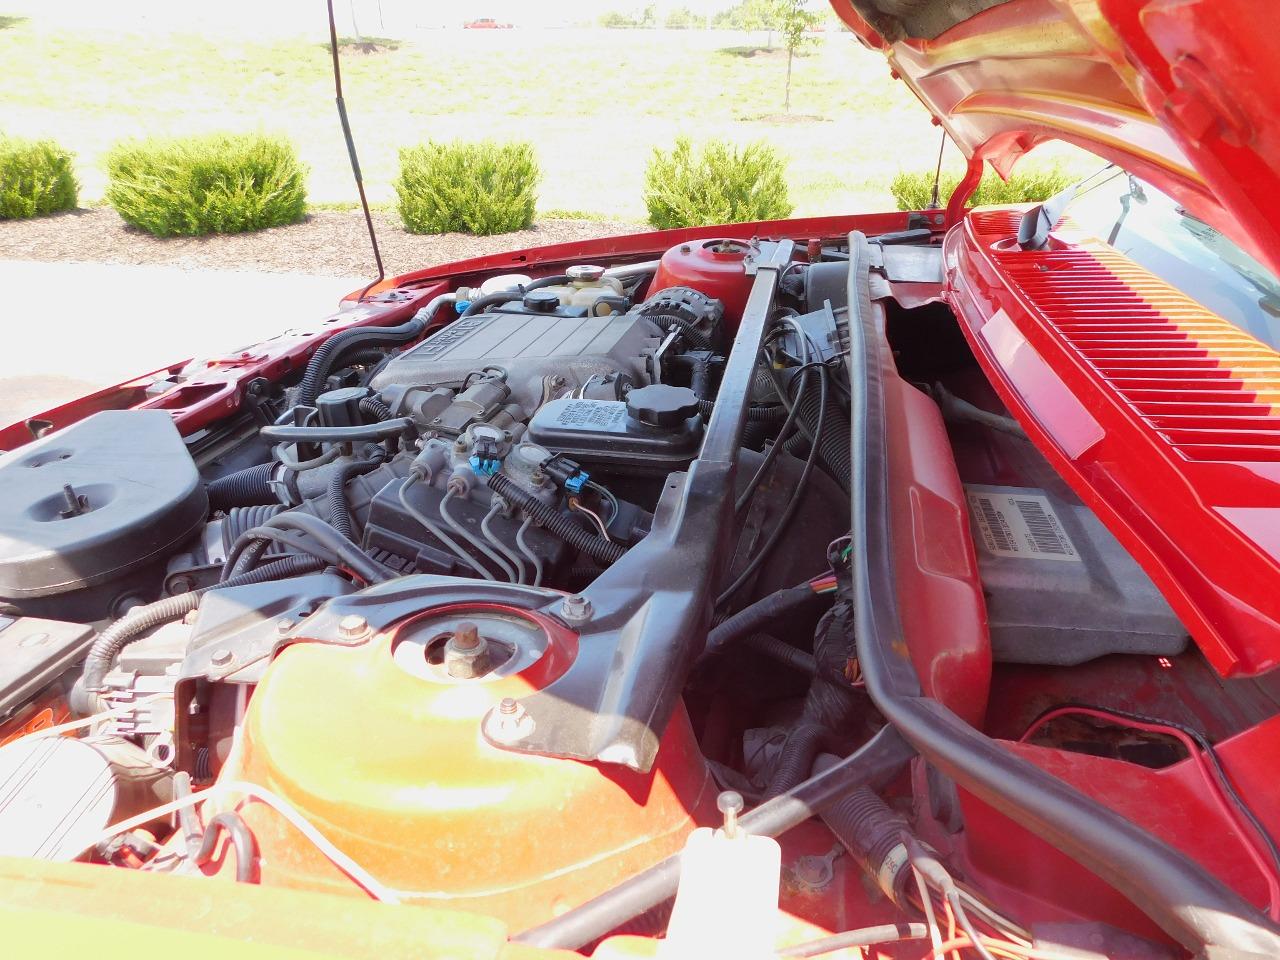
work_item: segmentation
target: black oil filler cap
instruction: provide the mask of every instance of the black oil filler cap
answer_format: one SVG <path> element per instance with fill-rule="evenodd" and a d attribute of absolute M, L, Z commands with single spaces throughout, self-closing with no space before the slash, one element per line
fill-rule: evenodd
<path fill-rule="evenodd" d="M 698 397 L 691 388 L 661 384 L 655 384 L 634 389 L 628 394 L 626 402 L 628 415 L 638 422 L 649 426 L 664 427 L 677 427 L 699 412 Z"/>

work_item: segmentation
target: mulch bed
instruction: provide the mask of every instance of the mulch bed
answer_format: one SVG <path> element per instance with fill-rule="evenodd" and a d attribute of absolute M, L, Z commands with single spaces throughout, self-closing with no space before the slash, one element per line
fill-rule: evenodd
<path fill-rule="evenodd" d="M 347 276 L 373 276 L 374 270 L 365 223 L 360 211 L 316 211 L 299 224 L 246 234 L 158 239 L 125 225 L 113 209 L 102 207 L 19 221 L 0 221 L 0 259 L 173 265 L 189 269 L 223 269 Z M 623 221 L 541 220 L 528 230 L 487 237 L 476 237 L 463 234 L 415 235 L 405 232 L 394 213 L 374 212 L 374 220 L 388 276 L 490 253 L 650 230 L 644 225 Z"/>

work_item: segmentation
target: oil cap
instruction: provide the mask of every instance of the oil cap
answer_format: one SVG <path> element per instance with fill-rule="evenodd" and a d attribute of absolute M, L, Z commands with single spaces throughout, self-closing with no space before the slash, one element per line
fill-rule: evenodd
<path fill-rule="evenodd" d="M 651 426 L 672 427 L 680 425 L 699 412 L 699 400 L 693 390 L 687 387 L 679 387 L 663 384 L 655 384 L 632 390 L 628 395 L 626 403 L 628 415 L 640 423 Z"/>

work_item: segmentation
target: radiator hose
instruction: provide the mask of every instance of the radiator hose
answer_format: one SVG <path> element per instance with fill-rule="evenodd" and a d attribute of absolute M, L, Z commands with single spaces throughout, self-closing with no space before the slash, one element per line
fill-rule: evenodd
<path fill-rule="evenodd" d="M 95 639 L 86 656 L 83 679 L 84 688 L 91 692 L 102 691 L 105 676 L 117 655 L 132 638 L 148 630 L 181 618 L 197 607 L 202 596 L 209 591 L 282 579 L 313 572 L 322 568 L 325 564 L 317 558 L 294 556 L 278 560 L 211 586 L 165 598 L 133 609 L 101 631 Z"/>
<path fill-rule="evenodd" d="M 604 539 L 583 529 L 574 522 L 521 488 L 501 473 L 488 478 L 488 485 L 491 490 L 509 503 L 519 508 L 536 523 L 601 564 L 613 564 L 628 551 L 625 546 Z"/>

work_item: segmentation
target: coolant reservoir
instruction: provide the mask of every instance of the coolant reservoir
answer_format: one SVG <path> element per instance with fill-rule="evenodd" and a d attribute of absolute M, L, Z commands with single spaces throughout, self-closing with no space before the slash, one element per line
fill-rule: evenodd
<path fill-rule="evenodd" d="M 649 297 L 670 287 L 690 287 L 707 296 L 722 301 L 725 309 L 725 329 L 731 334 L 737 328 L 751 288 L 751 279 L 745 272 L 745 259 L 751 248 L 747 242 L 730 239 L 715 239 L 685 243 L 669 248 L 663 255 L 648 292 Z"/>
<path fill-rule="evenodd" d="M 407 901 L 474 911 L 499 917 L 514 929 L 526 929 L 600 893 L 679 849 L 698 816 L 714 818 L 714 790 L 682 709 L 666 728 L 655 769 L 646 775 L 617 766 L 514 753 L 493 744 L 519 736 L 531 719 L 522 715 L 517 701 L 560 675 L 577 654 L 577 634 L 538 613 L 512 607 L 473 604 L 435 608 L 355 647 L 300 642 L 283 650 L 259 684 L 246 713 L 240 755 L 222 775 L 257 782 L 284 797 L 334 845 Z M 261 804 L 249 803 L 241 809 L 260 845 L 262 883 L 359 894 L 359 890 L 284 819 Z M 564 723 L 591 723 L 591 716 L 566 709 Z"/>
<path fill-rule="evenodd" d="M 553 293 L 559 297 L 561 306 L 580 307 L 593 314 L 614 312 L 612 307 L 605 308 L 602 303 L 598 310 L 597 305 L 601 298 L 619 298 L 624 296 L 624 289 L 621 280 L 605 275 L 605 268 L 592 265 L 575 265 L 566 269 L 565 273 L 570 279 L 570 283 L 541 288 L 539 292 Z"/>

